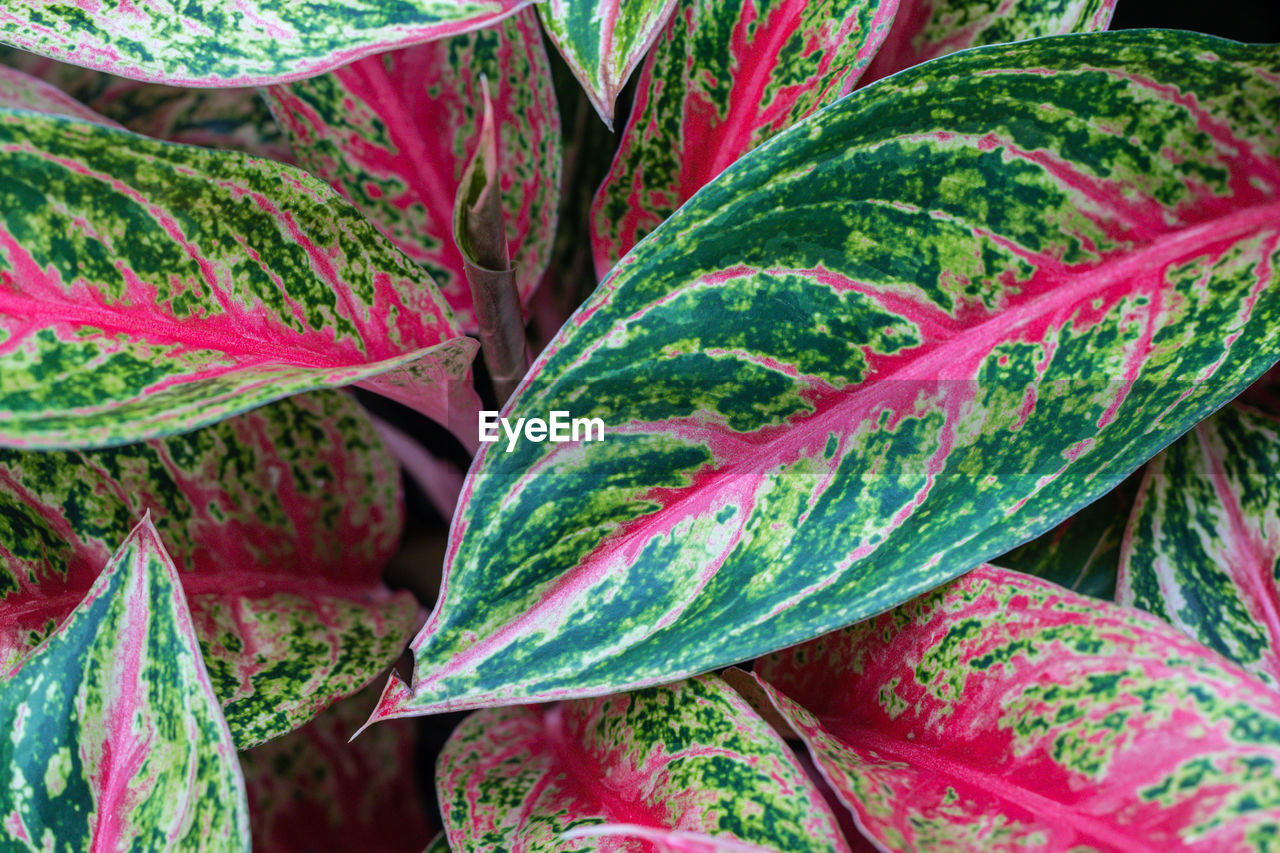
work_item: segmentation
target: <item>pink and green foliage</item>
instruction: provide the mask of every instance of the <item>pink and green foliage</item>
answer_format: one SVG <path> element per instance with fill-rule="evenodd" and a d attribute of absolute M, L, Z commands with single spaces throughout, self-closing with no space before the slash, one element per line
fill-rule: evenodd
<path fill-rule="evenodd" d="M 897 3 L 872 0 L 781 0 L 737 3 L 720 0 L 681 0 L 650 53 L 638 82 L 637 96 L 612 167 L 594 201 L 591 213 L 595 266 L 601 277 L 642 237 L 666 219 L 695 192 L 752 148 L 852 89 L 886 35 Z"/>
<path fill-rule="evenodd" d="M 637 845 L 636 838 L 651 841 L 656 848 L 689 851 L 848 851 L 831 810 L 796 762 L 788 747 L 736 692 L 715 676 L 704 676 L 660 688 L 551 706 L 484 709 L 459 725 L 440 758 L 437 785 L 449 845 L 457 850 L 622 851 L 653 849 Z"/>
<path fill-rule="evenodd" d="M 1110 22 L 1117 0 L 898 0 L 893 26 L 866 76 L 867 83 L 921 63 L 967 48 L 1069 33 L 1104 31 Z"/>
<path fill-rule="evenodd" d="M 1233 664 L 1147 614 L 1077 595 L 1045 581 L 988 566 L 874 619 L 755 662 L 758 677 L 867 834 L 890 851 L 1066 851 L 1083 849 L 1151 853 L 1176 850 L 1215 852 L 1263 849 L 1280 834 L 1280 696 Z"/>
<path fill-rule="evenodd" d="M 196 89 L 140 82 L 10 49 L 0 49 L 0 58 L 6 64 L 52 85 L 91 109 L 87 114 L 78 113 L 73 116 L 101 122 L 102 115 L 133 131 L 160 139 L 215 148 L 240 151 L 283 162 L 293 161 L 290 148 L 259 92 L 250 88 L 226 89 Z"/>
<path fill-rule="evenodd" d="M 476 345 L 463 335 L 432 279 L 400 254 L 328 186 L 298 169 L 232 152 L 171 145 L 102 125 L 3 109 L 0 113 L 0 271 L 0 326 L 6 338 L 0 352 L 0 444 L 32 447 L 105 446 L 193 429 L 301 390 L 360 382 L 445 423 L 470 420 L 478 400 L 465 382 Z"/>
<path fill-rule="evenodd" d="M 555 230 L 561 166 L 561 132 L 549 67 L 534 11 L 526 8 L 495 27 L 358 61 L 328 74 L 266 90 L 276 116 L 284 126 L 304 168 L 329 182 L 404 253 L 427 268 L 464 328 L 475 332 L 476 324 L 460 252 L 453 241 L 453 202 L 479 133 L 482 77 L 487 78 L 500 135 L 500 179 L 507 220 L 507 237 L 521 295 L 527 299 L 545 268 Z"/>
<path fill-rule="evenodd" d="M 509 406 L 509 419 L 563 409 L 604 421 L 606 442 L 485 445 L 472 467 L 452 529 L 442 601 L 412 645 L 418 665 L 411 684 L 391 681 L 377 718 L 518 701 L 542 701 L 654 684 L 739 661 L 882 612 L 1038 535 L 1095 499 L 1271 366 L 1280 343 L 1280 101 L 1270 97 L 1280 70 L 1280 50 L 1172 33 L 1081 35 L 973 50 L 913 69 L 846 97 L 740 159 L 635 248 L 546 348 Z M 1238 109 L 1242 92 L 1258 94 L 1252 110 Z"/>
<path fill-rule="evenodd" d="M 27 853 L 145 850 L 485 853 L 575 851 L 712 853 L 1280 851 L 1280 765 L 1280 49 L 1163 29 L 1105 33 L 1115 0 L 335 0 L 319 4 L 255 0 L 15 0 L 0 12 L 0 848 Z M 558 414 L 603 425 L 601 440 L 539 440 L 528 423 Z M 517 425 L 489 445 L 476 439 L 481 398 Z"/>
<path fill-rule="evenodd" d="M 361 408 L 340 392 L 322 391 L 290 398 L 192 433 L 104 450 L 41 452 L 0 449 L 0 663 L 10 667 L 55 628 L 85 593 L 116 546 L 147 510 L 180 574 L 211 679 L 241 749 L 294 729 L 334 700 L 359 689 L 396 658 L 413 627 L 417 606 L 407 593 L 392 593 L 379 582 L 380 572 L 395 551 L 403 522 L 396 467 Z"/>
<path fill-rule="evenodd" d="M 0 41 L 33 53 L 142 81 L 212 87 L 260 85 L 312 76 L 368 55 L 405 45 L 447 37 L 495 23 L 526 5 L 529 0 L 404 0 L 392 3 L 379 0 L 335 0 L 323 3 L 282 3 L 271 0 L 185 0 L 180 4 L 107 0 L 69 3 L 64 0 L 23 0 L 0 7 Z"/>
<path fill-rule="evenodd" d="M 676 5 L 677 0 L 546 0 L 538 5 L 539 14 L 545 33 L 561 54 L 601 118 L 612 128 L 615 101 L 622 88 L 656 39 Z"/>
<path fill-rule="evenodd" d="M 360 727 L 378 696 L 376 685 L 325 710 L 300 729 L 241 754 L 255 849 L 272 853 L 308 853 L 312 851 L 375 851 L 379 853 L 420 853 L 440 826 L 427 810 L 414 771 L 418 746 L 417 721 L 400 721 L 371 729 L 349 743 L 351 733 Z"/>
<path fill-rule="evenodd" d="M 1150 462 L 1124 539 L 1118 600 L 1151 611 L 1192 637 L 1236 662 L 1274 688 L 1280 688 L 1280 420 L 1245 407 L 1231 406 L 1207 420 Z"/>
<path fill-rule="evenodd" d="M 0 670 L 0 761 L 5 765 L 5 781 L 0 787 L 0 847 L 8 851 L 247 850 L 249 829 L 243 777 L 236 761 L 231 737 L 212 690 L 175 569 L 150 521 L 145 518 L 123 541 L 66 622 L 17 665 Z"/>

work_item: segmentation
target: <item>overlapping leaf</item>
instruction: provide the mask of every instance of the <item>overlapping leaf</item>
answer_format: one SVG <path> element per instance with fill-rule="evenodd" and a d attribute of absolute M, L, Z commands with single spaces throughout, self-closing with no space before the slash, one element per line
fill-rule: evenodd
<path fill-rule="evenodd" d="M 243 0 L 230 5 L 222 0 L 187 0 L 181 4 L 134 3 L 129 0 L 105 0 L 89 4 L 49 0 L 24 0 L 0 6 L 0 41 L 31 52 L 137 80 L 205 87 L 248 86 L 298 79 L 318 74 L 359 58 L 401 46 L 438 39 L 492 24 L 526 5 L 529 0 L 401 0 L 392 4 L 376 0 L 334 0 L 324 3 L 280 3 L 269 0 Z"/>
<path fill-rule="evenodd" d="M 1117 0 L 898 0 L 892 27 L 867 73 L 867 82 L 876 80 L 917 64 L 967 48 L 1063 34 L 1103 31 L 1108 28 Z"/>
<path fill-rule="evenodd" d="M 418 741 L 415 721 L 402 721 L 374 727 L 349 743 L 352 734 L 360 727 L 378 696 L 376 685 L 327 709 L 301 729 L 241 754 L 250 811 L 254 848 L 272 853 L 315 853 L 319 851 L 375 851 L 379 853 L 420 853 L 438 826 L 427 810 L 416 779 Z"/>
<path fill-rule="evenodd" d="M 788 747 L 739 695 L 712 675 L 661 688 L 550 707 L 523 707 L 480 711 L 462 722 L 439 758 L 437 785 L 448 840 L 456 849 L 544 851 L 635 850 L 636 838 L 646 838 L 668 849 L 778 850 L 847 851 L 832 812 L 793 757 Z M 686 838 L 702 846 L 684 846 Z"/>
<path fill-rule="evenodd" d="M 487 76 L 499 134 L 501 187 L 510 249 L 521 296 L 528 297 L 545 268 L 556 227 L 561 161 L 559 118 L 548 63 L 535 13 L 530 8 L 508 18 L 496 27 L 365 59 L 325 75 L 267 90 L 275 111 L 289 135 L 302 167 L 327 181 L 352 202 L 400 249 L 429 270 L 464 327 L 474 332 L 476 324 L 461 257 L 453 239 L 453 202 L 479 132 L 481 107 L 480 77 Z"/>
<path fill-rule="evenodd" d="M 0 66 L 0 108 L 26 110 L 110 124 L 114 124 L 54 86 L 13 68 Z"/>
<path fill-rule="evenodd" d="M 1108 600 L 1115 597 L 1121 549 L 1125 528 L 1135 501 L 1141 477 L 1137 472 L 1098 500 L 1076 513 L 1048 532 L 993 561 L 999 566 L 1042 577 L 1077 592 Z"/>
<path fill-rule="evenodd" d="M 1126 535 L 1117 600 L 1153 612 L 1180 630 L 1235 661 L 1267 683 L 1280 688 L 1280 419 L 1235 405 L 1218 412 L 1150 462 Z"/>
<path fill-rule="evenodd" d="M 1269 849 L 1280 831 L 1280 697 L 1224 659 L 1146 614 L 1071 593 L 1043 580 L 984 566 L 945 587 L 869 621 L 756 662 L 756 674 L 774 694 L 775 701 L 869 836 L 893 851 L 1023 851 L 1114 850 L 1129 853 L 1180 850 L 1212 852 Z"/>
<path fill-rule="evenodd" d="M 165 140 L 214 148 L 238 150 L 283 162 L 292 162 L 291 150 L 258 90 L 250 88 L 222 89 L 187 88 L 144 83 L 64 63 L 10 48 L 0 48 L 0 61 L 51 84 L 98 113 L 134 131 Z M 97 117 L 90 113 L 76 116 L 93 120 Z"/>
<path fill-rule="evenodd" d="M 603 442 L 486 444 L 471 472 L 452 529 L 444 597 L 414 645 L 418 667 L 411 687 L 391 682 L 379 716 L 595 693 L 658 682 L 748 658 L 883 611 L 1039 534 L 1093 500 L 1249 383 L 1280 356 L 1280 100 L 1274 98 L 1280 51 L 1169 31 L 1076 36 L 963 52 L 858 91 L 754 150 L 710 184 L 624 259 L 537 361 L 506 417 L 544 417 L 556 409 L 605 422 Z"/>
<path fill-rule="evenodd" d="M 611 127 L 616 97 L 658 36 L 676 4 L 675 0 L 547 0 L 537 6 L 546 33 L 558 49 L 602 119 Z"/>
<path fill-rule="evenodd" d="M 359 407 L 343 393 L 323 391 L 290 398 L 192 433 L 103 451 L 0 451 L 0 664 L 10 666 L 57 625 L 91 585 L 111 551 L 147 509 L 180 571 L 213 683 L 241 749 L 297 727 L 338 697 L 353 693 L 395 659 L 412 630 L 417 606 L 407 593 L 392 594 L 382 586 L 378 575 L 397 547 L 402 524 L 397 467 Z"/>
<path fill-rule="evenodd" d="M 157 850 L 228 851 L 249 849 L 249 830 L 244 784 L 230 735 L 210 685 L 177 576 L 154 528 L 145 519 L 124 541 L 67 621 L 15 669 L 7 665 L 0 675 L 0 761 L 6 769 L 0 788 L 0 846 L 9 851 L 90 851 Z"/>
<path fill-rule="evenodd" d="M 887 34 L 897 1 L 853 0 L 734 2 L 719 0 L 681 0 L 647 58 L 618 154 L 591 207 L 593 247 L 597 272 L 602 276 L 641 238 L 669 216 L 696 191 L 749 150 L 852 89 Z"/>
<path fill-rule="evenodd" d="M 0 111 L 0 444 L 41 447 L 116 445 L 198 427 L 298 391 L 359 381 L 449 424 L 471 439 L 477 400 L 465 381 L 476 344 L 464 337 L 430 277 L 398 252 L 329 187 L 300 170 L 240 154 L 167 144 L 104 126 L 19 111 Z"/>

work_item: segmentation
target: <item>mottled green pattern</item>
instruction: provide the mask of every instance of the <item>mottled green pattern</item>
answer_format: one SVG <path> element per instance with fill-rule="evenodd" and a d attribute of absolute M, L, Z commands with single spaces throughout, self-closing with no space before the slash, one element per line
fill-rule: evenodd
<path fill-rule="evenodd" d="M 140 80 L 195 86 L 248 86 L 301 78 L 326 71 L 352 60 L 398 46 L 442 38 L 492 23 L 527 4 L 525 0 L 327 0 L 323 2 L 277 2 L 273 0 L 185 0 L 181 3 L 133 2 L 129 0 L 96 0 L 90 4 L 73 0 L 23 0 L 0 7 L 0 41 L 35 53 Z"/>
<path fill-rule="evenodd" d="M 1104 31 L 1109 25 L 1117 0 L 899 0 L 891 31 L 868 73 L 869 80 L 878 79 L 922 62 L 975 46 L 992 45 L 1062 34 Z"/>
<path fill-rule="evenodd" d="M 1107 600 L 1114 599 L 1123 535 L 1140 483 L 1140 472 L 1134 474 L 1111 491 L 1036 539 L 991 561 L 996 565 L 1039 576 L 1077 592 Z"/>
<path fill-rule="evenodd" d="M 352 740 L 377 699 L 378 685 L 373 685 L 325 710 L 303 728 L 240 754 L 248 798 L 254 849 L 268 853 L 418 853 L 439 827 L 439 819 L 428 810 L 418 779 L 421 767 L 417 721 L 400 721 L 372 727 Z"/>
<path fill-rule="evenodd" d="M 1043 580 L 985 565 L 938 590 L 857 625 L 754 662 L 756 676 L 773 689 L 777 707 L 806 742 L 833 787 L 872 837 L 889 850 L 928 853 L 1079 853 L 1083 851 L 1215 853 L 1280 850 L 1280 696 L 1204 647 L 1145 613 L 1071 593 Z"/>
<path fill-rule="evenodd" d="M 1097 498 L 1263 372 L 1280 354 L 1280 46 L 1250 46 L 1182 33 L 1146 31 L 1072 36 L 955 54 L 854 93 L 748 153 L 633 249 L 544 352 L 506 414 L 511 419 L 562 410 L 605 422 L 603 442 L 487 444 L 472 467 L 453 526 L 443 601 L 413 645 L 418 662 L 412 690 L 392 684 L 379 711 L 383 716 L 628 689 L 728 664 L 876 614 L 1037 536 Z"/>
<path fill-rule="evenodd" d="M 534 9 L 524 9 L 493 27 L 365 59 L 327 74 L 264 90 L 296 150 L 299 164 L 337 189 L 406 255 L 424 266 L 436 281 L 462 326 L 472 333 L 477 329 L 470 291 L 452 232 L 452 205 L 465 167 L 475 149 L 480 126 L 482 78 L 486 79 L 498 124 L 501 194 L 511 258 L 520 294 L 527 299 L 542 277 L 556 230 L 561 171 L 560 122 L 545 48 Z"/>
<path fill-rule="evenodd" d="M 326 184 L 294 168 L 233 152 L 172 145 L 99 125 L 17 111 L 0 112 L 0 444 L 23 446 L 107 446 L 192 429 L 301 390 L 361 381 L 448 424 L 450 395 L 462 393 L 475 343 L 464 337 L 430 277 L 396 250 Z M 465 411 L 466 401 L 454 402 L 454 412 Z"/>
<path fill-rule="evenodd" d="M 462 850 L 519 850 L 525 853 L 637 849 L 612 836 L 565 839 L 563 833 L 630 824 L 663 834 L 688 832 L 776 851 L 848 851 L 830 809 L 783 742 L 737 693 L 712 675 L 664 687 L 544 708 L 485 709 L 465 719 L 445 746 L 437 767 L 437 786 L 446 830 L 453 846 Z"/>
<path fill-rule="evenodd" d="M 233 851 L 249 849 L 248 816 L 243 781 L 227 726 L 209 684 L 176 572 L 151 524 L 143 520 L 120 548 L 69 619 L 15 670 L 0 674 L 0 763 L 5 769 L 0 786 L 0 847 L 7 851 L 74 853 L 135 850 Z"/>
<path fill-rule="evenodd" d="M 889 29 L 893 10 L 876 0 L 766 0 L 744 3 L 721 0 L 681 0 L 646 60 L 618 154 L 592 205 L 592 238 L 597 272 L 603 276 L 636 242 L 668 217 L 695 192 L 743 154 L 852 89 Z"/>
<path fill-rule="evenodd" d="M 111 122 L 50 84 L 15 69 L 0 66 L 0 108 L 28 110 L 50 114 L 66 116 L 87 121 Z"/>
<path fill-rule="evenodd" d="M 397 657 L 412 627 L 418 606 L 408 593 L 391 594 L 379 581 L 380 571 L 397 549 L 403 522 L 397 465 L 356 403 L 342 392 L 322 391 L 289 398 L 193 433 L 105 450 L 35 452 L 0 449 L 0 667 L 13 665 L 62 620 L 91 584 L 115 546 L 147 510 L 180 571 L 212 681 L 241 749 L 295 728 L 337 698 L 355 692 Z"/>
<path fill-rule="evenodd" d="M 537 6 L 545 32 L 559 50 L 603 120 L 611 127 L 615 101 L 618 94 L 653 43 L 675 6 L 677 0 L 546 0 Z"/>
<path fill-rule="evenodd" d="M 1157 614 L 1180 630 L 1236 662 L 1274 687 L 1280 687 L 1280 419 L 1244 407 L 1230 406 L 1204 422 L 1150 462 L 1126 536 L 1118 600 Z"/>
<path fill-rule="evenodd" d="M 0 61 L 51 84 L 95 111 L 133 131 L 165 140 L 214 148 L 236 150 L 285 162 L 292 161 L 291 150 L 258 90 L 252 88 L 218 89 L 187 88 L 144 83 L 65 63 L 0 45 Z"/>

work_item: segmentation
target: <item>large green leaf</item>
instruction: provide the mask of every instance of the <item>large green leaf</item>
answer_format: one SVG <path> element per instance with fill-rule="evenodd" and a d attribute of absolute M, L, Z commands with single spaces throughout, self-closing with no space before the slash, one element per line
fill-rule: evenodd
<path fill-rule="evenodd" d="M 113 548 L 148 510 L 181 576 L 212 680 L 240 749 L 296 728 L 334 700 L 357 690 L 398 657 L 412 631 L 417 605 L 408 593 L 393 594 L 380 583 L 380 572 L 398 547 L 402 524 L 397 465 L 356 403 L 340 392 L 322 391 L 292 397 L 189 434 L 97 451 L 20 451 L 0 448 L 0 666 L 11 666 L 56 626 L 90 587 Z"/>
<path fill-rule="evenodd" d="M 192 429 L 301 390 L 359 382 L 469 433 L 478 402 L 466 379 L 476 344 L 462 335 L 435 284 L 324 183 L 295 168 L 233 152 L 169 144 L 101 125 L 21 111 L 0 111 L 0 445 L 42 447 L 112 445 Z"/>
<path fill-rule="evenodd" d="M 592 239 L 596 270 L 602 277 L 637 241 L 667 218 L 695 192 L 749 150 L 852 89 L 887 34 L 896 4 L 877 0 L 765 0 L 681 0 L 646 60 L 617 156 L 591 207 Z"/>
<path fill-rule="evenodd" d="M 892 0 L 896 6 L 892 28 L 867 73 L 868 81 L 875 80 L 920 63 L 968 48 L 1070 33 L 1103 31 L 1109 25 L 1117 0 Z"/>
<path fill-rule="evenodd" d="M 1272 851 L 1280 840 L 1280 697 L 1221 657 L 1144 613 L 1080 596 L 1038 579 L 986 565 L 940 589 L 869 621 L 755 662 L 756 674 L 867 834 L 886 850 L 926 853 L 1077 853 L 1088 850 L 1121 853 Z"/>
<path fill-rule="evenodd" d="M 558 411 L 604 421 L 602 442 L 486 444 L 472 468 L 452 527 L 444 594 L 414 647 L 418 667 L 411 686 L 390 682 L 379 716 L 588 694 L 659 682 L 738 661 L 881 612 L 1029 539 L 1094 500 L 1280 358 L 1280 106 L 1280 47 L 1248 46 L 1184 33 L 1145 31 L 1074 36 L 968 51 L 904 72 L 841 100 L 744 156 L 635 248 L 546 349 L 505 414 L 512 419 Z"/>
<path fill-rule="evenodd" d="M 526 8 L 494 27 L 361 60 L 331 73 L 266 90 L 273 108 L 292 140 L 300 166 L 324 179 L 358 207 L 398 248 L 428 269 L 464 327 L 475 332 L 476 322 L 462 257 L 453 239 L 453 205 L 464 171 L 476 147 L 481 117 L 481 78 L 488 79 L 500 145 L 499 169 L 508 240 L 520 295 L 528 297 L 545 268 L 555 232 L 561 168 L 560 122 L 547 58 L 535 11 Z"/>
<path fill-rule="evenodd" d="M 539 15 L 546 33 L 558 49 L 602 119 L 611 127 L 615 101 L 625 83 L 656 39 L 675 6 L 677 0 L 547 0 L 538 5 Z"/>
<path fill-rule="evenodd" d="M 400 46 L 447 37 L 495 22 L 528 4 L 528 0 L 339 0 L 297 3 L 271 0 L 185 0 L 181 3 L 137 3 L 130 0 L 104 0 L 88 3 L 59 0 L 21 0 L 0 6 L 0 42 L 57 59 L 139 80 L 194 86 L 248 86 L 298 79 L 324 72 L 352 60 Z"/>
<path fill-rule="evenodd" d="M 248 851 L 249 831 L 244 785 L 229 732 L 211 687 L 175 571 L 151 522 L 144 520 L 124 541 L 68 620 L 16 668 L 0 672 L 0 762 L 6 770 L 0 786 L 0 847 L 7 851 L 74 853 L 131 850 Z"/>
<path fill-rule="evenodd" d="M 1157 614 L 1183 632 L 1237 662 L 1273 687 L 1280 687 L 1280 419 L 1234 405 L 1208 419 L 1149 463 L 1127 532 L 1121 560 L 1118 600 Z"/>
<path fill-rule="evenodd" d="M 708 676 L 669 686 L 543 708 L 486 709 L 467 718 L 454 732 L 439 759 L 436 784 L 449 843 L 455 849 L 473 851 L 517 850 L 532 853 L 641 850 L 808 851 L 848 851 L 831 810 L 784 743 L 738 694 L 716 677 Z M 639 846 L 631 839 L 648 839 L 655 847 Z"/>

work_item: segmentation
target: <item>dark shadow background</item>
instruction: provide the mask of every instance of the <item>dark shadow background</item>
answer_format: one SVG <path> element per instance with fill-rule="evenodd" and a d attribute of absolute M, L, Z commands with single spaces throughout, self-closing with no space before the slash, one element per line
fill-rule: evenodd
<path fill-rule="evenodd" d="M 1280 42 L 1280 0 L 1118 0 L 1111 29 L 1155 27 L 1191 30 L 1247 42 Z"/>

